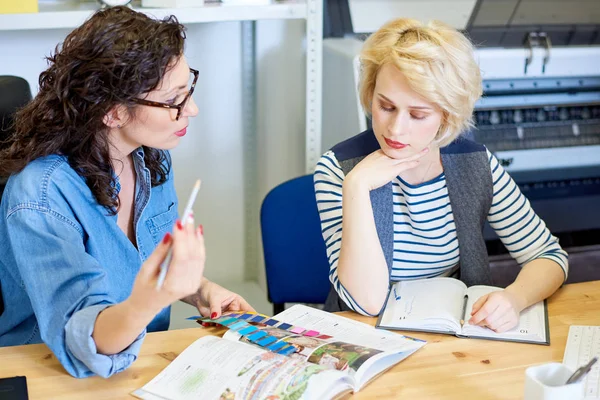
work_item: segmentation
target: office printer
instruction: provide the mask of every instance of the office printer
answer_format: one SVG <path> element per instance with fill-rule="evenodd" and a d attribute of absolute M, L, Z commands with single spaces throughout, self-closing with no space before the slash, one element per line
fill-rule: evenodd
<path fill-rule="evenodd" d="M 369 122 L 361 108 L 357 92 L 359 73 L 358 55 L 365 37 L 391 18 L 410 17 L 425 21 L 439 19 L 465 32 L 476 45 L 476 56 L 482 70 L 484 93 L 476 105 L 474 113 L 475 128 L 466 134 L 492 151 L 529 199 L 534 209 L 566 246 L 600 244 L 600 0 L 572 0 L 567 3 L 550 0 L 437 0 L 349 0 L 326 2 L 324 33 L 329 36 L 323 43 L 323 152 L 340 141 L 368 128 Z M 484 234 L 489 243 L 498 242 L 495 234 L 488 225 Z"/>

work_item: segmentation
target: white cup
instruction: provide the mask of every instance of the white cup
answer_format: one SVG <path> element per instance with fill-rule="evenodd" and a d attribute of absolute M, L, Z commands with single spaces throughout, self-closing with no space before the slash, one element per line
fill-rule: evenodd
<path fill-rule="evenodd" d="M 566 385 L 566 381 L 574 372 L 565 365 L 561 363 L 549 363 L 527 368 L 525 372 L 524 400 L 582 400 L 584 396 L 584 386 L 583 381 Z"/>

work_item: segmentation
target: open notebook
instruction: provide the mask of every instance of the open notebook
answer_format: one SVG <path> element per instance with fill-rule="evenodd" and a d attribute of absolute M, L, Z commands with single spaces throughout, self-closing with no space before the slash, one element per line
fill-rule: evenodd
<path fill-rule="evenodd" d="M 487 328 L 467 324 L 473 305 L 481 296 L 502 289 L 497 287 L 487 286 L 472 286 L 468 288 L 462 281 L 453 278 L 442 277 L 422 280 L 396 282 L 391 288 L 384 309 L 381 313 L 377 323 L 377 327 L 386 329 L 416 331 L 451 334 L 459 337 L 541 344 L 549 345 L 550 342 L 546 302 L 540 302 L 528 308 L 521 312 L 518 326 L 503 333 L 497 333 Z"/>
<path fill-rule="evenodd" d="M 227 313 L 217 320 L 202 320 L 220 323 L 229 328 L 222 339 L 214 336 L 207 336 L 200 338 L 183 351 L 172 363 L 146 385 L 132 393 L 136 397 L 152 400 L 215 399 L 330 399 L 358 391 L 374 378 L 421 348 L 426 342 L 374 328 L 365 324 L 302 305 L 296 305 L 272 318 L 253 313 Z"/>

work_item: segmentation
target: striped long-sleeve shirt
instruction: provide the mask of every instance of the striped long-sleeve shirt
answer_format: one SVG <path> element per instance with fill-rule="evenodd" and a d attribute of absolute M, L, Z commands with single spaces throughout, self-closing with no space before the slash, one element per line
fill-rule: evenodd
<path fill-rule="evenodd" d="M 449 275 L 457 268 L 460 256 L 455 224 L 447 189 L 445 176 L 442 172 L 438 177 L 418 185 L 412 185 L 397 177 L 392 181 L 393 193 L 394 242 L 391 281 L 428 278 Z M 536 258 L 547 258 L 556 262 L 563 268 L 566 280 L 568 269 L 567 254 L 532 209 L 529 202 L 492 154 L 487 150 L 493 181 L 493 200 L 487 219 L 511 255 L 521 266 Z M 360 307 L 338 279 L 337 269 L 342 237 L 342 186 L 344 174 L 333 152 L 329 151 L 320 158 L 314 175 L 315 189 L 322 229 L 330 265 L 330 280 L 345 303 L 354 310 L 365 315 L 371 315 Z"/>

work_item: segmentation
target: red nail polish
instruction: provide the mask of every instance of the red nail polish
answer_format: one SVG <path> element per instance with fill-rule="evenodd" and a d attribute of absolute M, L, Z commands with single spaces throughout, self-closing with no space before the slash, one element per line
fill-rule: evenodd
<path fill-rule="evenodd" d="M 212 320 L 213 319 L 217 317 L 217 313 L 215 312 L 214 311 L 211 315 Z"/>
<path fill-rule="evenodd" d="M 176 225 L 179 230 L 183 230 L 183 225 L 181 221 L 179 220 L 177 220 Z"/>
<path fill-rule="evenodd" d="M 165 244 L 166 244 L 170 242 L 171 238 L 171 235 L 168 231 L 164 236 L 162 241 L 164 245 Z"/>
<path fill-rule="evenodd" d="M 201 235 L 203 235 L 203 226 L 201 223 L 199 226 Z"/>

